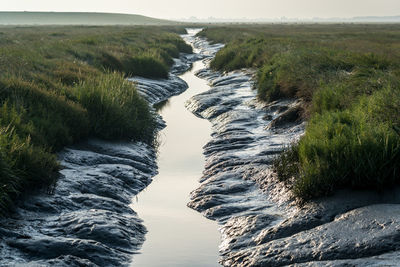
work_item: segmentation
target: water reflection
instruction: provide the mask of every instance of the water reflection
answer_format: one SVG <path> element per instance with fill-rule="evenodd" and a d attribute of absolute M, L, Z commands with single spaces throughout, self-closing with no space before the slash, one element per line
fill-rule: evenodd
<path fill-rule="evenodd" d="M 156 110 L 156 111 L 160 113 L 160 111 L 161 113 L 163 109 L 169 107 L 170 105 L 170 100 L 168 99 L 165 100 L 158 103 L 153 106 Z"/>
<path fill-rule="evenodd" d="M 207 83 L 193 74 L 205 65 L 201 62 L 196 62 L 191 71 L 187 72 L 181 76 L 189 85 L 188 90 L 178 96 L 173 97 L 157 106 L 156 108 L 168 125 L 161 131 L 158 163 L 159 173 L 147 189 L 140 193 L 132 207 L 144 221 L 145 226 L 149 231 L 146 235 L 146 240 L 140 254 L 134 256 L 132 266 L 218 266 L 218 248 L 220 237 L 217 224 L 209 220 L 186 206 L 189 200 L 189 193 L 199 186 L 198 181 L 202 174 L 204 167 L 203 147 L 210 138 L 211 129 L 210 123 L 195 116 L 184 108 L 185 102 L 192 96 L 209 89 Z"/>

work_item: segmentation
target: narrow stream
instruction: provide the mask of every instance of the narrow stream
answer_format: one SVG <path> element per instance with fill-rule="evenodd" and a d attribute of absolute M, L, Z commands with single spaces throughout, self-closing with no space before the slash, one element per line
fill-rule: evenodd
<path fill-rule="evenodd" d="M 132 266 L 218 266 L 218 246 L 220 242 L 220 235 L 216 222 L 209 220 L 186 206 L 189 201 L 189 193 L 199 186 L 198 180 L 202 175 L 204 165 L 203 146 L 210 140 L 211 126 L 208 121 L 198 118 L 185 108 L 185 102 L 191 97 L 209 89 L 207 82 L 193 75 L 198 70 L 204 68 L 203 61 L 196 61 L 191 70 L 180 76 L 190 87 L 182 94 L 171 98 L 158 110 L 168 126 L 161 131 L 158 161 L 159 173 L 150 185 L 135 198 L 131 206 L 143 220 L 148 232 L 140 254 L 133 256 Z"/>
<path fill-rule="evenodd" d="M 201 61 L 195 62 L 193 68 L 177 78 L 175 73 L 181 73 L 196 59 L 210 60 L 222 46 L 194 36 L 200 30 L 192 29 L 182 37 L 196 48 L 196 54 L 184 55 L 176 60 L 169 79 L 157 80 L 133 77 L 141 94 L 152 104 L 189 89 L 157 107 L 167 126 L 160 134 L 157 177 L 156 151 L 150 146 L 140 142 L 114 142 L 91 139 L 64 149 L 58 155 L 63 168 L 53 194 L 44 193 L 30 196 L 9 217 L 0 219 L 0 266 L 125 266 L 128 262 L 133 266 L 217 266 L 218 258 L 223 266 L 285 266 L 298 263 L 302 266 L 399 266 L 400 258 L 399 248 L 400 202 L 398 188 L 386 193 L 344 191 L 337 195 L 308 204 L 298 209 L 288 190 L 273 174 L 270 167 L 274 157 L 304 133 L 305 122 L 288 120 L 301 104 L 298 100 L 283 99 L 266 104 L 257 101 L 253 85 L 253 71 L 245 70 L 222 73 L 212 71 Z"/>

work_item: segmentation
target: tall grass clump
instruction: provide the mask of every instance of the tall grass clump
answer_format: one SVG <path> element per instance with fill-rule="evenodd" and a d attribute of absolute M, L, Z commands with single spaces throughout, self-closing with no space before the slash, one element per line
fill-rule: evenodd
<path fill-rule="evenodd" d="M 8 77 L 10 78 L 0 79 L 0 97 L 4 102 L 2 110 L 3 116 L 2 121 L 2 125 L 10 124 L 16 127 L 18 134 L 24 137 L 30 136 L 34 144 L 45 146 L 56 150 L 67 144 L 70 144 L 82 138 L 87 137 L 89 130 L 87 127 L 88 121 L 86 111 L 77 103 L 70 101 L 64 96 L 60 95 L 55 92 L 44 89 L 38 86 L 33 82 L 27 82 L 17 77 Z M 8 105 L 12 105 L 12 108 L 7 110 Z M 19 114 L 19 118 L 17 119 L 15 113 Z"/>
<path fill-rule="evenodd" d="M 88 112 L 91 130 L 94 135 L 107 139 L 123 139 L 142 140 L 150 142 L 154 136 L 155 122 L 147 103 L 138 93 L 133 83 L 126 80 L 121 73 L 114 72 L 95 77 L 90 78 L 76 86 L 73 93 L 78 101 Z"/>
<path fill-rule="evenodd" d="M 168 78 L 168 66 L 159 59 L 151 56 L 143 56 L 133 57 L 125 59 L 122 62 L 124 67 L 123 71 L 129 76 L 139 76 L 151 78 Z"/>
<path fill-rule="evenodd" d="M 365 189 L 369 188 L 380 189 L 399 183 L 400 144 L 398 135 L 389 125 L 372 123 L 365 120 L 362 113 L 345 111 L 338 112 L 327 112 L 322 115 L 317 115 L 310 120 L 305 135 L 294 148 L 282 154 L 275 164 L 279 179 L 286 182 L 293 190 L 295 196 L 303 200 L 324 196 L 333 192 L 337 189 L 344 188 Z M 292 160 L 287 161 L 288 157 Z"/>
<path fill-rule="evenodd" d="M 0 128 L 0 214 L 11 208 L 15 200 L 22 192 L 26 192 L 27 188 L 30 190 L 37 189 L 43 186 L 51 186 L 55 181 L 56 177 L 56 172 L 59 167 L 56 157 L 45 149 L 32 145 L 29 137 L 22 139 L 17 135 L 15 129 L 10 126 Z"/>
<path fill-rule="evenodd" d="M 285 98 L 298 98 L 303 100 L 304 118 L 308 120 L 305 134 L 275 160 L 273 167 L 279 179 L 286 184 L 300 201 L 306 201 L 314 198 L 328 195 L 341 188 L 365 189 L 383 189 L 400 183 L 400 42 L 399 25 L 266 25 L 253 27 L 239 26 L 228 28 L 209 28 L 200 33 L 214 41 L 227 43 L 211 63 L 211 67 L 221 70 L 232 70 L 245 67 L 258 69 L 256 84 L 259 99 L 267 102 Z"/>

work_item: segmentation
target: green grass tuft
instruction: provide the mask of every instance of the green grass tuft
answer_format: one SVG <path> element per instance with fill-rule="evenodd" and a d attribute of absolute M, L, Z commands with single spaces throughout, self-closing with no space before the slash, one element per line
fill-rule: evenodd
<path fill-rule="evenodd" d="M 73 94 L 81 105 L 88 111 L 90 124 L 91 127 L 90 132 L 99 137 L 107 139 L 122 139 L 143 140 L 147 142 L 151 142 L 154 136 L 155 126 L 154 118 L 150 112 L 148 105 L 144 99 L 139 95 L 133 83 L 126 80 L 122 74 L 115 72 L 113 73 L 105 74 L 99 77 L 92 77 L 74 87 Z"/>

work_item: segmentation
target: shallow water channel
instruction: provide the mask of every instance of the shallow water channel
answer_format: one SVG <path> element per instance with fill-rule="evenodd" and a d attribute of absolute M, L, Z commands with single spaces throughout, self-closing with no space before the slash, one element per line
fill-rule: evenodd
<path fill-rule="evenodd" d="M 210 138 L 211 126 L 209 121 L 198 118 L 185 108 L 185 102 L 192 96 L 210 89 L 207 82 L 193 75 L 198 70 L 204 68 L 204 62 L 198 61 L 193 64 L 193 68 L 180 76 L 189 86 L 185 92 L 168 100 L 164 105 L 159 108 L 159 112 L 165 121 L 167 126 L 160 133 L 159 139 L 160 143 L 158 159 L 159 173 L 148 187 L 133 199 L 131 206 L 143 220 L 148 232 L 140 253 L 133 256 L 132 266 L 218 266 L 218 247 L 220 240 L 220 235 L 217 223 L 207 219 L 197 212 L 187 207 L 190 192 L 200 186 L 198 181 L 202 174 L 204 164 L 203 147 Z"/>

